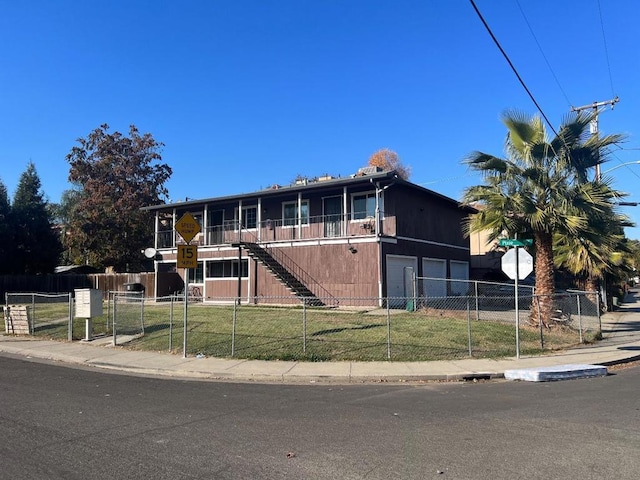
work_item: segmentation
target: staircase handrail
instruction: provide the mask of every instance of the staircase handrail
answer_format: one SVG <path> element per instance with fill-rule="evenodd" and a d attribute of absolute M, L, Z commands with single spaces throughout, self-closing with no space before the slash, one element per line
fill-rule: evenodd
<path fill-rule="evenodd" d="M 271 248 L 265 243 L 259 241 L 255 234 L 244 227 L 243 226 L 239 232 L 240 243 L 252 243 L 256 244 L 265 250 L 279 263 L 300 282 L 312 291 L 316 297 L 321 299 L 326 304 L 325 299 L 330 300 L 333 305 L 337 306 L 339 302 L 335 297 L 316 280 L 303 269 L 292 259 L 280 249 Z M 308 286 L 313 285 L 319 290 L 314 291 Z M 315 292 L 319 292 L 323 295 L 319 295 Z"/>

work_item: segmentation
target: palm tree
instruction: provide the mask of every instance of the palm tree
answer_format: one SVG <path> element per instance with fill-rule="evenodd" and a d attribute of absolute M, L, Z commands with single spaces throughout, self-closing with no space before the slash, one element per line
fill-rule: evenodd
<path fill-rule="evenodd" d="M 508 130 L 505 145 L 507 158 L 500 158 L 483 152 L 474 152 L 465 161 L 472 169 L 482 172 L 486 184 L 470 187 L 465 191 L 463 201 L 468 204 L 479 203 L 485 207 L 469 218 L 467 232 L 490 231 L 489 240 L 495 240 L 504 235 L 533 237 L 535 253 L 535 274 L 536 292 L 540 297 L 539 307 L 542 320 L 546 322 L 551 316 L 553 309 L 552 295 L 555 290 L 553 240 L 555 233 L 577 237 L 588 228 L 590 218 L 610 207 L 610 198 L 601 191 L 600 182 L 588 182 L 589 169 L 604 161 L 606 147 L 621 140 L 619 135 L 597 137 L 588 135 L 588 127 L 593 114 L 576 113 L 567 116 L 556 136 L 549 141 L 544 124 L 539 116 L 529 117 L 517 112 L 509 111 L 503 115 L 503 122 Z"/>
<path fill-rule="evenodd" d="M 599 188 L 599 193 L 608 198 L 608 206 L 600 210 L 587 209 L 591 215 L 587 220 L 587 226 L 577 235 L 569 235 L 559 232 L 554 235 L 554 262 L 556 267 L 563 268 L 583 281 L 582 287 L 588 291 L 597 291 L 606 273 L 611 273 L 619 264 L 619 260 L 623 254 L 630 252 L 626 244 L 623 228 L 635 225 L 626 216 L 618 214 L 615 209 L 615 201 L 624 194 L 611 189 L 608 181 L 591 185 L 592 189 Z"/>

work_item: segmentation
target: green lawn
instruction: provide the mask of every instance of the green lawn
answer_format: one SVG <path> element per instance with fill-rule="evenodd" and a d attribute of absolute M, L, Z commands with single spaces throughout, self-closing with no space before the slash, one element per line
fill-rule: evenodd
<path fill-rule="evenodd" d="M 475 358 L 493 358 L 515 355 L 516 332 L 513 323 L 483 320 L 467 322 L 465 313 L 458 315 L 435 316 L 429 311 L 392 311 L 388 323 L 385 309 L 355 311 L 334 309 L 240 305 L 235 310 L 235 336 L 234 331 L 234 306 L 190 304 L 188 310 L 188 355 L 203 354 L 209 356 L 275 360 L 327 361 L 332 360 L 385 360 L 404 361 L 442 360 L 469 357 L 469 332 L 471 337 L 471 355 Z M 184 320 L 182 303 L 163 303 L 147 303 L 143 307 L 136 303 L 117 305 L 117 336 L 142 334 L 144 322 L 144 335 L 128 343 L 126 348 L 182 353 Z M 521 355 L 535 354 L 579 344 L 578 332 L 567 328 L 544 329 L 545 350 L 541 349 L 540 330 L 532 327 L 520 327 Z M 36 305 L 35 335 L 66 340 L 68 333 L 68 305 L 63 304 Z M 93 319 L 94 334 L 112 334 L 112 319 L 107 324 L 107 316 L 114 313 L 105 304 L 103 316 Z M 73 339 L 84 339 L 85 319 L 74 319 Z"/>
<path fill-rule="evenodd" d="M 233 333 L 234 306 L 217 306 L 197 304 L 188 306 L 188 353 L 224 357 L 233 357 L 254 359 L 323 361 L 334 360 L 386 360 L 388 352 L 387 339 L 389 335 L 391 360 L 398 361 L 434 360 L 469 357 L 469 323 L 458 318 L 428 316 L 422 311 L 393 313 L 388 327 L 386 312 L 326 310 L 289 307 L 241 306 L 237 308 L 235 320 L 235 339 Z M 174 352 L 182 352 L 183 313 L 181 304 L 175 304 L 172 323 L 166 305 L 145 305 L 145 336 L 129 344 L 130 348 L 169 351 L 171 330 L 171 345 Z M 470 326 L 472 343 L 471 348 L 473 357 L 498 357 L 515 355 L 515 326 L 506 322 L 471 321 Z M 544 332 L 547 347 L 561 348 L 579 343 L 576 331 L 556 329 Z M 540 332 L 537 328 L 521 327 L 520 332 L 521 354 L 540 354 Z"/>

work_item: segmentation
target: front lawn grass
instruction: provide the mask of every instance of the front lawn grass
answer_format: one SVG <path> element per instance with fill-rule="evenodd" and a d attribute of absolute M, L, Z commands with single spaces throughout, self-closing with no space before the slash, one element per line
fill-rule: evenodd
<path fill-rule="evenodd" d="M 202 354 L 208 356 L 271 360 L 323 361 L 377 361 L 390 359 L 394 361 L 422 361 L 464 358 L 495 358 L 516 355 L 516 335 L 514 322 L 481 320 L 466 322 L 466 314 L 458 315 L 453 312 L 443 315 L 435 315 L 428 310 L 408 311 L 393 310 L 388 323 L 385 309 L 357 310 L 267 306 L 261 305 L 228 305 L 190 304 L 188 308 L 187 331 L 188 355 Z M 145 334 L 126 344 L 129 349 L 182 353 L 184 322 L 182 303 L 159 303 L 145 302 L 144 306 L 137 303 L 118 304 L 116 323 L 118 336 Z M 532 355 L 577 345 L 579 341 L 578 331 L 568 328 L 556 328 L 543 331 L 545 348 L 541 348 L 539 328 L 520 326 L 520 352 L 524 355 Z M 34 334 L 50 338 L 65 340 L 68 334 L 68 304 L 47 304 L 37 306 Z M 112 335 L 112 311 L 105 306 L 103 315 L 93 319 L 93 335 Z M 85 337 L 85 319 L 74 319 L 73 337 L 77 340 Z M 585 334 L 585 341 L 592 341 L 594 334 Z"/>
<path fill-rule="evenodd" d="M 369 361 L 390 359 L 396 361 L 420 361 L 469 358 L 469 323 L 459 318 L 430 316 L 422 312 L 394 312 L 387 327 L 387 314 L 373 314 L 367 311 L 347 311 L 336 309 L 308 309 L 304 312 L 300 307 L 238 306 L 235 312 L 235 336 L 234 332 L 234 306 L 228 305 L 189 304 L 187 326 L 188 354 L 201 354 L 209 356 L 273 360 L 326 361 L 354 360 Z M 167 304 L 146 304 L 144 310 L 145 335 L 127 344 L 130 349 L 182 352 L 183 332 L 183 304 L 174 304 L 173 317 Z M 471 355 L 475 358 L 494 358 L 515 355 L 516 333 L 514 323 L 483 321 L 470 321 Z M 528 355 L 548 351 L 549 346 L 563 348 L 578 344 L 577 331 L 544 331 L 546 350 L 541 349 L 539 329 L 531 327 L 520 327 L 521 354 Z"/>

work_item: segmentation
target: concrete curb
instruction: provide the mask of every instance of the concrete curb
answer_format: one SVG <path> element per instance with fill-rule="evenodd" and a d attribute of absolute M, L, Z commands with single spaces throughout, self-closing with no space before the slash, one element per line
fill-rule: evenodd
<path fill-rule="evenodd" d="M 584 348 L 541 357 L 511 358 L 496 360 L 478 359 L 426 362 L 333 362 L 321 363 L 256 361 L 213 358 L 184 358 L 161 353 L 132 351 L 79 344 L 72 344 L 5 336 L 0 338 L 0 353 L 26 358 L 139 375 L 200 380 L 289 384 L 362 384 L 366 383 L 385 384 L 495 380 L 505 379 L 505 370 L 566 364 L 573 356 L 578 355 L 581 363 L 592 363 L 608 366 L 640 360 L 640 341 L 625 345 Z"/>
<path fill-rule="evenodd" d="M 183 357 L 166 353 L 128 350 L 122 347 L 112 347 L 105 338 L 92 342 L 60 342 L 0 334 L 0 354 L 98 369 L 139 375 L 200 380 L 286 384 L 359 384 L 367 383 L 386 384 L 475 381 L 504 379 L 507 370 L 534 368 L 550 368 L 561 365 L 575 364 L 612 366 L 640 360 L 640 300 L 602 316 L 604 340 L 595 345 L 580 347 L 533 357 L 490 359 L 467 358 L 444 361 L 416 362 L 320 362 L 268 361 L 204 357 Z M 638 292 L 634 292 L 634 300 Z"/>

